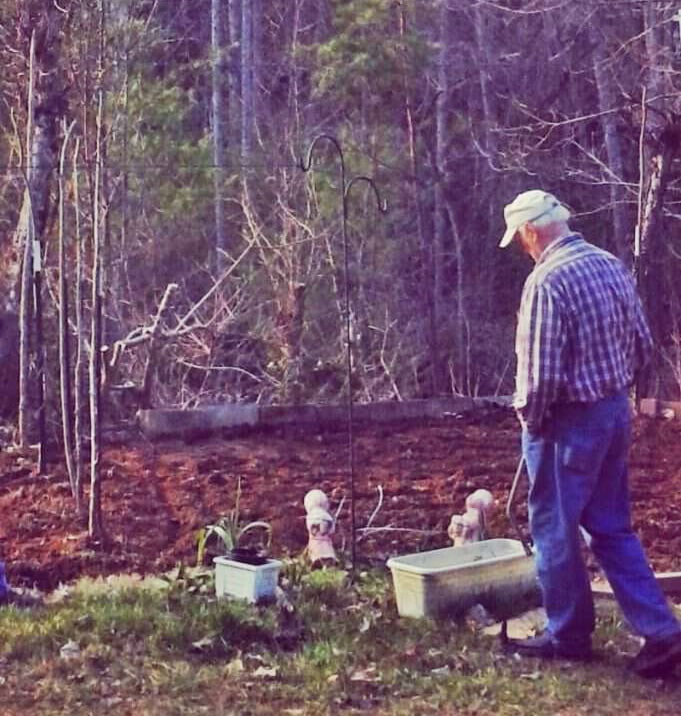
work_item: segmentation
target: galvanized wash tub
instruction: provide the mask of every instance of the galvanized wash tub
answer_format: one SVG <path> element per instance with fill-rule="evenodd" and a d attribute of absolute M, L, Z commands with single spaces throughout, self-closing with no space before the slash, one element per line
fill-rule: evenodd
<path fill-rule="evenodd" d="M 514 611 L 515 604 L 521 609 L 527 603 L 537 598 L 538 591 L 534 558 L 527 555 L 522 541 L 510 539 L 491 539 L 475 543 L 394 557 L 388 560 L 387 565 L 391 570 L 399 615 L 407 617 L 433 617 L 454 616 L 477 604 L 481 604 L 493 612 L 506 613 Z"/>

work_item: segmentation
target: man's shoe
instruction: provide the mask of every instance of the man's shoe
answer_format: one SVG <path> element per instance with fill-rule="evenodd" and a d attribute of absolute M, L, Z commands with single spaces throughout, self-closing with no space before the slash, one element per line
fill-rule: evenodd
<path fill-rule="evenodd" d="M 639 653 L 635 656 L 630 665 L 631 670 L 643 677 L 649 678 L 669 675 L 676 665 L 681 662 L 681 633 L 659 640 L 647 640 Z"/>
<path fill-rule="evenodd" d="M 504 646 L 505 651 L 523 656 L 545 659 L 563 659 L 577 661 L 589 661 L 592 657 L 592 651 L 590 645 L 580 646 L 568 645 L 554 640 L 548 632 L 539 636 L 526 639 L 509 639 Z"/>

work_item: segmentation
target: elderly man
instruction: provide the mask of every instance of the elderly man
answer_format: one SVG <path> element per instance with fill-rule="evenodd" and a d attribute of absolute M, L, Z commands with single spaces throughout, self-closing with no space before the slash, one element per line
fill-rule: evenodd
<path fill-rule="evenodd" d="M 628 390 L 652 351 L 651 338 L 631 276 L 616 257 L 586 241 L 569 228 L 570 211 L 551 194 L 537 189 L 520 194 L 504 211 L 506 228 L 500 247 L 515 243 L 536 262 L 522 292 L 516 338 L 517 367 L 515 405 L 522 427 L 522 449 L 530 480 L 528 504 L 531 533 L 535 544 L 538 575 L 548 618 L 547 631 L 537 638 L 511 641 L 510 648 L 521 655 L 585 660 L 591 657 L 591 637 L 595 623 L 590 581 L 581 554 L 580 527 L 587 532 L 589 545 L 605 572 L 627 621 L 646 641 L 630 666 L 641 676 L 665 675 L 681 660 L 681 629 L 657 584 L 640 543 L 631 526 L 627 468 L 631 426 Z"/>

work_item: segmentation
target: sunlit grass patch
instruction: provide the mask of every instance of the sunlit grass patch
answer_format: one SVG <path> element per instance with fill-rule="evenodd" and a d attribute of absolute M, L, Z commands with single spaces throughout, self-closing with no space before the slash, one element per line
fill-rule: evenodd
<path fill-rule="evenodd" d="M 599 610 L 599 626 L 595 641 L 597 657 L 593 664 L 549 663 L 503 655 L 496 638 L 484 635 L 473 621 L 399 618 L 388 573 L 376 569 L 351 575 L 334 569 L 312 571 L 301 563 L 284 572 L 285 596 L 278 605 L 257 606 L 238 601 L 216 600 L 209 585 L 181 571 L 160 581 L 120 580 L 103 586 L 99 581 L 82 583 L 55 601 L 35 610 L 0 609 L 0 658 L 4 687 L 12 704 L 31 714 L 114 713 L 166 714 L 281 713 L 309 714 L 362 711 L 378 714 L 524 714 L 573 716 L 580 713 L 619 714 L 633 704 L 649 703 L 635 715 L 676 713 L 681 694 L 678 684 L 653 685 L 631 677 L 625 670 L 627 656 L 638 648 L 615 609 Z"/>
<path fill-rule="evenodd" d="M 238 650 L 260 644 L 268 646 L 272 642 L 275 623 L 272 611 L 252 609 L 240 602 L 218 601 L 171 589 L 144 589 L 129 587 L 105 592 L 100 590 L 78 589 L 57 604 L 30 611 L 0 609 L 0 654 L 11 659 L 45 658 L 59 653 L 68 641 L 80 652 L 89 648 L 111 646 L 156 655 L 189 654 L 223 656 Z"/>

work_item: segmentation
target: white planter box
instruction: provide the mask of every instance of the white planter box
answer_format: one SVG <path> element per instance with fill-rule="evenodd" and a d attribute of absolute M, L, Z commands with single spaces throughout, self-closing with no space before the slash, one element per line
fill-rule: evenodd
<path fill-rule="evenodd" d="M 266 563 L 261 565 L 253 565 L 234 560 L 224 556 L 214 557 L 216 594 L 218 598 L 229 596 L 244 599 L 252 603 L 274 598 L 278 580 L 278 574 L 283 562 L 269 558 Z"/>
<path fill-rule="evenodd" d="M 527 556 L 520 541 L 509 539 L 492 539 L 476 543 L 395 557 L 388 560 L 387 565 L 391 569 L 399 615 L 409 617 L 440 617 L 460 613 L 478 603 L 488 606 L 505 606 L 530 595 L 537 589 L 534 557 Z"/>

